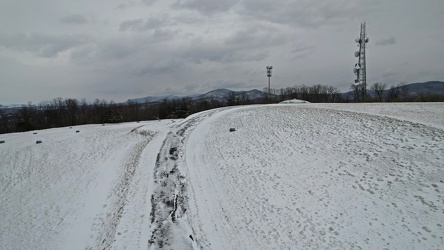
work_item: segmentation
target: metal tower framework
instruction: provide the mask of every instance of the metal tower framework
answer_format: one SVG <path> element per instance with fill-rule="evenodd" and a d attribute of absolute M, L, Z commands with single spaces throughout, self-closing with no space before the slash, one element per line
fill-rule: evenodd
<path fill-rule="evenodd" d="M 355 57 L 358 57 L 358 62 L 355 66 L 354 70 L 353 70 L 357 77 L 355 81 L 355 84 L 359 84 L 361 87 L 361 94 L 363 99 L 364 97 L 365 99 L 367 86 L 366 85 L 366 52 L 365 54 L 366 43 L 368 43 L 369 39 L 367 36 L 365 29 L 366 28 L 366 24 L 365 22 L 361 23 L 360 37 L 356 38 L 356 42 L 358 45 L 359 49 L 360 50 L 355 52 Z"/>
<path fill-rule="evenodd" d="M 272 68 L 274 67 L 270 66 L 268 66 L 266 67 L 267 71 L 267 77 L 269 78 L 268 85 L 268 94 L 270 94 L 270 79 L 272 75 Z"/>

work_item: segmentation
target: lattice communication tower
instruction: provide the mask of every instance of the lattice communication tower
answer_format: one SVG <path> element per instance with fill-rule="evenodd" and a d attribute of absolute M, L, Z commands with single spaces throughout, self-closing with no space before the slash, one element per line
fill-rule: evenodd
<path fill-rule="evenodd" d="M 267 66 L 266 69 L 267 69 L 268 85 L 268 94 L 270 94 L 270 79 L 272 75 L 272 72 L 273 66 Z"/>
<path fill-rule="evenodd" d="M 355 52 L 355 57 L 359 58 L 358 59 L 358 63 L 355 64 L 355 67 L 353 71 L 356 75 L 355 84 L 356 84 L 361 86 L 362 96 L 365 97 L 366 95 L 366 87 L 367 89 L 366 82 L 366 52 L 365 54 L 366 43 L 368 43 L 369 39 L 367 36 L 365 29 L 366 28 L 366 24 L 365 22 L 361 23 L 360 37 L 356 38 L 355 41 L 358 44 L 359 50 Z"/>

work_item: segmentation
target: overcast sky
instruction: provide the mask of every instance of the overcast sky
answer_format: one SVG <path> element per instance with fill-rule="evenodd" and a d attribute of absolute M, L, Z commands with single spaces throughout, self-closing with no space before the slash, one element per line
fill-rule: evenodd
<path fill-rule="evenodd" d="M 298 85 L 324 84 L 337 87 L 342 91 L 348 91 L 355 77 L 352 70 L 357 60 L 353 54 L 358 48 L 354 40 L 359 36 L 361 22 L 367 22 L 367 31 L 370 41 L 367 48 L 367 82 L 372 83 L 378 81 L 390 85 L 404 81 L 408 83 L 435 80 L 444 80 L 444 0 L 409 1 L 405 0 L 331 0 L 327 1 L 297 0 L 276 1 L 268 0 L 227 0 L 223 1 L 203 0 L 40 0 L 36 1 L 0 0 L 0 104 L 37 103 L 59 97 L 93 100 L 97 98 L 119 102 L 132 98 L 159 95 L 183 95 L 203 93 L 219 88 L 238 90 L 262 89 L 268 85 L 265 66 L 273 65 L 272 87 L 277 88 Z"/>

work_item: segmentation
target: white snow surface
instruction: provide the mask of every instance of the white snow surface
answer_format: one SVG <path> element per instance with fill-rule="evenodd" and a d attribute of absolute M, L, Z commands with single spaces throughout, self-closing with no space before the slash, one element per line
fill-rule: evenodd
<path fill-rule="evenodd" d="M 297 99 L 292 99 L 290 100 L 286 100 L 279 103 L 284 104 L 296 104 L 305 103 L 309 103 L 308 101 Z"/>
<path fill-rule="evenodd" d="M 184 119 L 108 125 L 89 125 L 0 135 L 0 169 L 0 249 L 328 249 L 444 249 L 444 238 L 444 103 L 385 103 L 381 104 L 300 104 L 258 105 L 217 109 L 196 114 Z"/>

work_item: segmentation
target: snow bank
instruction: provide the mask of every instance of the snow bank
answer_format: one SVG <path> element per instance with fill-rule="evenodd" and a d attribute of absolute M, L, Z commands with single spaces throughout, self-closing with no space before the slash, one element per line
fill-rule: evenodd
<path fill-rule="evenodd" d="M 292 99 L 290 100 L 286 100 L 279 103 L 282 104 L 297 104 L 306 103 L 310 103 L 310 102 L 303 100 L 296 99 Z"/>

